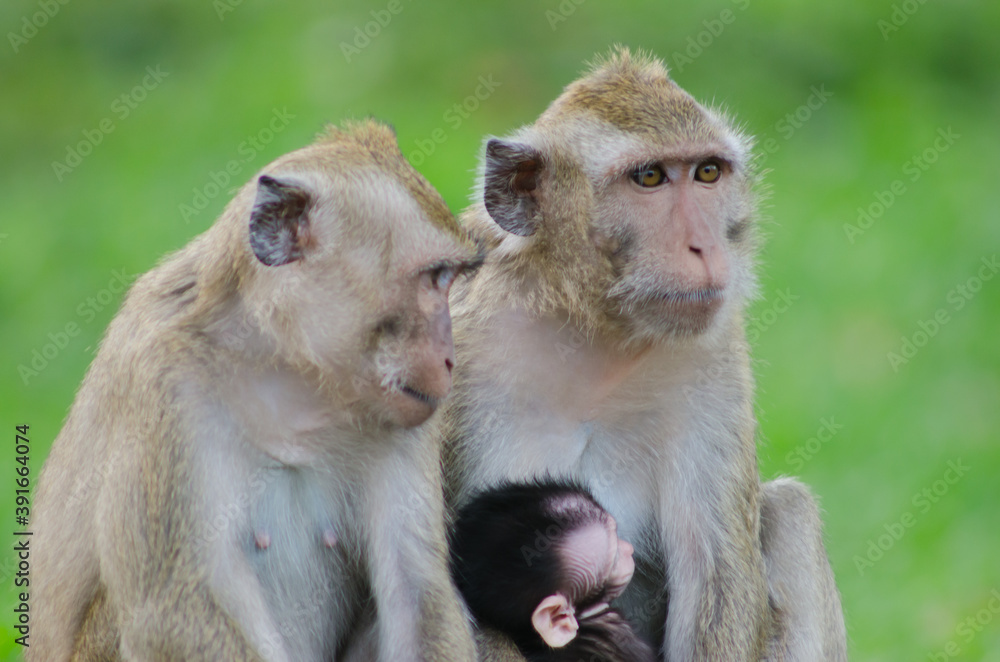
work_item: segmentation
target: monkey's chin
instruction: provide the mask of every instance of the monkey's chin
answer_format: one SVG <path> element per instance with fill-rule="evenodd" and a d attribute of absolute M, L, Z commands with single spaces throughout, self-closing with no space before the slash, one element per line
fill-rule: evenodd
<path fill-rule="evenodd" d="M 387 393 L 388 405 L 392 413 L 391 418 L 393 422 L 402 427 L 407 428 L 415 427 L 423 423 L 432 416 L 443 398 L 429 395 L 408 385 L 400 385 Z"/>

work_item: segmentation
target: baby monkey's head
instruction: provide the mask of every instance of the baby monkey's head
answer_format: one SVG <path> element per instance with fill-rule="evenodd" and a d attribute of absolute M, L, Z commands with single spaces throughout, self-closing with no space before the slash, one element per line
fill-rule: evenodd
<path fill-rule="evenodd" d="M 529 659 L 559 660 L 568 655 L 597 660 L 652 660 L 651 652 L 610 603 L 624 591 L 634 573 L 633 546 L 618 537 L 616 521 L 585 488 L 572 482 L 544 480 L 531 483 L 505 484 L 480 494 L 460 511 L 452 536 L 452 569 L 458 586 L 478 622 L 509 634 Z"/>

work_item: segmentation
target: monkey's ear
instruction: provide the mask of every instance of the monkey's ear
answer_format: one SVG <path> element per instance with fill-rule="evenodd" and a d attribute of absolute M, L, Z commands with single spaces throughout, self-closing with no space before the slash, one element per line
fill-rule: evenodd
<path fill-rule="evenodd" d="M 506 231 L 522 236 L 531 236 L 536 230 L 536 218 L 538 211 L 537 189 L 543 165 L 540 152 L 529 145 L 490 138 L 486 147 L 484 190 L 484 199 L 486 210 L 498 225 Z"/>
<path fill-rule="evenodd" d="M 259 261 L 268 266 L 284 265 L 299 259 L 303 256 L 303 249 L 308 232 L 308 222 L 306 211 L 310 201 L 309 193 L 299 186 L 263 174 L 259 179 L 257 192 L 249 223 L 249 239 L 252 250 Z"/>
<path fill-rule="evenodd" d="M 559 648 L 566 645 L 575 638 L 579 627 L 573 606 L 563 594 L 557 593 L 547 597 L 537 606 L 532 615 L 532 624 L 545 643 L 552 648 Z"/>

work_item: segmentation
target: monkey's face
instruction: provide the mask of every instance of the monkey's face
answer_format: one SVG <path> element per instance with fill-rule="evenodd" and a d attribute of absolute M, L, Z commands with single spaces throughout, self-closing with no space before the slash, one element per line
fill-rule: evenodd
<path fill-rule="evenodd" d="M 384 311 L 377 317 L 368 332 L 369 340 L 364 372 L 368 374 L 367 405 L 377 415 L 399 426 L 410 427 L 424 423 L 450 391 L 452 370 L 455 362 L 448 297 L 450 287 L 460 268 L 440 263 L 432 263 L 390 285 L 391 296 Z"/>
<path fill-rule="evenodd" d="M 355 333 L 362 341 L 360 364 L 356 368 L 358 396 L 355 406 L 360 412 L 392 425 L 411 427 L 421 424 L 431 416 L 450 391 L 455 360 L 448 295 L 453 282 L 476 261 L 478 253 L 472 245 L 430 221 L 426 212 L 402 187 L 383 186 L 376 199 L 370 200 L 364 209 L 369 216 L 361 233 L 351 233 L 347 260 L 356 270 L 348 291 L 356 308 L 359 327 Z"/>
<path fill-rule="evenodd" d="M 522 130 L 512 139 L 487 142 L 483 193 L 486 210 L 500 228 L 527 239 L 502 237 L 501 255 L 544 253 L 534 259 L 541 273 L 532 280 L 549 284 L 544 300 L 557 301 L 581 318 L 592 317 L 590 324 L 629 345 L 642 346 L 673 338 L 703 335 L 722 324 L 755 288 L 752 272 L 754 199 L 747 164 L 748 141 L 713 112 L 701 106 L 668 79 L 662 69 L 636 74 L 620 74 L 612 67 L 572 84 L 533 126 Z M 579 310 L 581 300 L 594 310 Z"/>
<path fill-rule="evenodd" d="M 584 523 L 568 533 L 558 549 L 561 583 L 558 593 L 546 597 L 536 606 L 532 614 L 532 625 L 547 645 L 556 648 L 564 646 L 576 638 L 581 622 L 608 610 L 611 602 L 622 593 L 632 577 L 635 569 L 632 544 L 618 538 L 616 524 L 613 518 L 606 516 Z"/>
<path fill-rule="evenodd" d="M 605 604 L 617 598 L 631 581 L 635 568 L 633 545 L 618 537 L 616 521 L 609 515 L 602 520 L 590 522 L 569 534 L 560 549 L 566 577 L 569 585 L 564 588 L 577 604 L 599 602 Z"/>
<path fill-rule="evenodd" d="M 612 316 L 618 316 L 632 335 L 652 342 L 664 336 L 701 334 L 710 328 L 728 298 L 734 296 L 733 280 L 744 270 L 726 229 L 740 221 L 740 198 L 744 188 L 735 175 L 732 161 L 719 146 L 705 145 L 702 152 L 671 150 L 653 151 L 637 165 L 633 155 L 627 161 L 611 162 L 605 169 L 607 181 L 597 193 L 591 233 L 597 249 L 606 255 L 614 271 L 606 296 Z"/>
<path fill-rule="evenodd" d="M 454 278 L 478 261 L 478 249 L 460 230 L 440 196 L 402 158 L 389 129 L 375 125 L 361 126 L 365 146 L 341 145 L 340 161 L 325 160 L 329 167 L 319 172 L 291 167 L 282 176 L 261 176 L 250 224 L 250 245 L 262 267 L 258 268 L 260 297 L 279 302 L 272 317 L 285 329 L 283 353 L 304 368 L 319 371 L 320 380 L 358 420 L 408 428 L 423 423 L 450 391 L 454 354 L 448 296 Z M 371 163 L 374 141 L 386 151 L 376 163 Z"/>
<path fill-rule="evenodd" d="M 345 369 L 352 373 L 352 408 L 363 417 L 396 426 L 413 427 L 427 421 L 450 391 L 455 360 L 448 295 L 453 281 L 475 261 L 477 253 L 467 244 L 429 221 L 423 209 L 399 187 L 386 185 L 355 214 L 368 216 L 358 232 L 342 233 L 336 242 L 340 249 L 330 287 L 340 287 L 347 300 L 334 311 L 341 318 L 345 310 L 352 310 L 353 329 L 345 332 L 359 340 L 357 361 Z M 341 271 L 346 264 L 353 273 L 346 279 Z"/>

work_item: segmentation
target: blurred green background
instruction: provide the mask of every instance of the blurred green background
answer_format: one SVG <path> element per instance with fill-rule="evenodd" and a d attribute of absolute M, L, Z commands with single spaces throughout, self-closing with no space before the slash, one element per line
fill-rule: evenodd
<path fill-rule="evenodd" d="M 767 242 L 761 261 L 763 298 L 754 305 L 750 325 L 757 371 L 762 476 L 799 475 L 813 487 L 824 508 L 829 552 L 842 592 L 854 660 L 1000 660 L 1000 511 L 997 507 L 1000 461 L 1000 278 L 995 277 L 1000 246 L 1000 3 L 953 1 L 621 3 L 569 0 L 445 3 L 431 0 L 271 3 L 249 0 L 144 2 L 13 0 L 0 8 L 0 341 L 5 357 L 0 388 L 4 442 L 0 462 L 0 659 L 19 659 L 13 631 L 15 424 L 30 424 L 32 472 L 36 476 L 126 283 L 210 225 L 234 189 L 274 157 L 309 143 L 325 122 L 374 114 L 395 124 L 403 150 L 457 211 L 466 205 L 481 138 L 531 122 L 590 59 L 616 43 L 649 49 L 665 59 L 678 82 L 698 98 L 729 109 L 759 141 L 769 194 L 763 209 Z M 238 173 L 226 182 L 229 161 Z"/>

